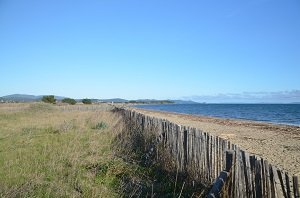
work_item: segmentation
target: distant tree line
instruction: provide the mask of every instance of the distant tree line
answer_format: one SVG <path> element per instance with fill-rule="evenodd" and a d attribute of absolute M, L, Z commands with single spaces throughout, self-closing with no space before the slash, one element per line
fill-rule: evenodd
<path fill-rule="evenodd" d="M 77 103 L 75 99 L 69 98 L 65 98 L 61 101 L 64 103 L 70 104 L 71 105 L 75 105 Z"/>
<path fill-rule="evenodd" d="M 84 104 L 92 104 L 92 100 L 90 99 L 83 99 L 82 102 Z"/>
<path fill-rule="evenodd" d="M 50 95 L 46 96 L 43 96 L 42 99 L 43 102 L 48 103 L 55 104 L 56 103 L 56 99 L 55 99 L 54 95 Z"/>
<path fill-rule="evenodd" d="M 48 96 L 43 96 L 42 99 L 43 102 L 52 104 L 56 104 L 57 100 L 56 100 L 54 95 L 46 95 Z M 60 102 L 70 104 L 70 105 L 74 105 L 78 102 L 75 99 L 71 98 L 65 98 Z M 90 99 L 85 98 L 87 99 L 82 99 L 81 103 L 82 102 L 84 104 L 92 104 L 92 100 Z"/>

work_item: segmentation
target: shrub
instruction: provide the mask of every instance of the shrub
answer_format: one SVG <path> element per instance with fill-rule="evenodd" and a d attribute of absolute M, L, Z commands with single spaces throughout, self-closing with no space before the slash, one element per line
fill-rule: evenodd
<path fill-rule="evenodd" d="M 44 96 L 42 97 L 42 101 L 46 103 L 50 103 L 55 104 L 56 103 L 56 99 L 55 99 L 54 95 L 47 95 L 49 96 Z"/>
<path fill-rule="evenodd" d="M 99 130 L 104 129 L 108 127 L 106 123 L 104 122 L 99 122 L 101 123 L 97 123 L 94 127 L 93 125 L 92 129 L 96 129 Z"/>
<path fill-rule="evenodd" d="M 92 104 L 92 100 L 90 99 L 83 99 L 82 102 L 84 104 Z"/>
<path fill-rule="evenodd" d="M 69 98 L 65 98 L 61 101 L 64 103 L 67 103 L 71 105 L 75 105 L 77 103 L 75 99 Z"/>

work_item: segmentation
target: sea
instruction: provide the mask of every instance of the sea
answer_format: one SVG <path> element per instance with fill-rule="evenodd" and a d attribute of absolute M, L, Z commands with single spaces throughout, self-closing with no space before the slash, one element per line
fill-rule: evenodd
<path fill-rule="evenodd" d="M 138 108 L 179 113 L 195 115 L 201 115 L 214 117 L 225 118 L 239 119 L 272 123 L 289 125 L 300 126 L 300 104 L 164 104 L 150 105 L 137 105 Z"/>

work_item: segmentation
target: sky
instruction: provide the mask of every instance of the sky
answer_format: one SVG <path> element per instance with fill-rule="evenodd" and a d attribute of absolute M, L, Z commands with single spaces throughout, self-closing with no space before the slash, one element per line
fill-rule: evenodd
<path fill-rule="evenodd" d="M 190 99 L 202 102 L 300 102 L 300 0 L 202 0 L 188 0 L 184 1 L 170 0 L 84 0 L 0 0 L 0 96 L 17 93 L 38 95 L 51 94 L 76 98 L 114 98 L 139 99 L 144 98 L 167 99 Z"/>

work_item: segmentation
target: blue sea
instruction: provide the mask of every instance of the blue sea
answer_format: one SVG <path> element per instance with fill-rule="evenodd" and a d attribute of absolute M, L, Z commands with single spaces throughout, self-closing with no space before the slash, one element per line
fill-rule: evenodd
<path fill-rule="evenodd" d="M 215 117 L 226 118 L 241 119 L 267 122 L 271 123 L 293 125 L 300 126 L 300 104 L 162 104 L 160 105 L 138 105 L 137 107 L 145 109 L 164 111 L 196 115 L 202 115 Z"/>

